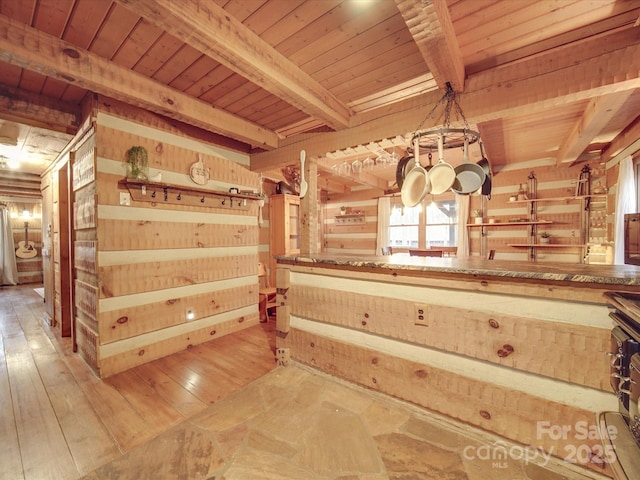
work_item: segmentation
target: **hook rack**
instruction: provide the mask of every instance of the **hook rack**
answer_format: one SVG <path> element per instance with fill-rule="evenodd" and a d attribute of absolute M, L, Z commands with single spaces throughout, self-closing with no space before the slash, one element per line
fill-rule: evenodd
<path fill-rule="evenodd" d="M 201 206 L 206 203 L 207 206 L 220 208 L 244 210 L 248 210 L 250 206 L 249 200 L 261 200 L 259 194 L 243 193 L 234 193 L 181 186 L 140 181 L 129 179 L 124 179 L 119 181 L 119 187 L 128 189 L 134 201 L 158 202 L 156 192 L 159 190 L 163 192 L 164 202 L 170 204 L 192 206 Z M 150 189 L 151 193 L 147 194 Z"/>

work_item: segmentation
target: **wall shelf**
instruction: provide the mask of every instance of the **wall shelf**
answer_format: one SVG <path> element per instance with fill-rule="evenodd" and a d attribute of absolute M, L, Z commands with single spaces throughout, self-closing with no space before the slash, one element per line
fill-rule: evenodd
<path fill-rule="evenodd" d="M 602 198 L 606 198 L 608 194 L 590 194 L 592 195 L 572 196 L 560 197 L 538 198 L 522 200 L 515 200 L 507 202 L 509 203 L 522 203 L 520 204 L 543 202 L 566 201 L 572 201 L 584 199 Z"/>
<path fill-rule="evenodd" d="M 234 193 L 187 186 L 183 186 L 143 181 L 131 179 L 123 179 L 118 182 L 119 188 L 127 188 L 133 200 L 138 201 L 179 205 L 196 206 L 245 210 L 250 208 L 250 200 L 260 200 L 260 195 L 253 193 Z"/>
<path fill-rule="evenodd" d="M 468 223 L 467 226 L 470 227 L 476 227 L 499 226 L 508 226 L 529 225 L 552 224 L 554 221 L 542 220 L 536 221 L 529 221 L 507 222 L 481 223 Z"/>
<path fill-rule="evenodd" d="M 344 214 L 335 216 L 335 225 L 345 225 L 362 224 L 366 223 L 366 218 L 364 213 L 357 214 Z"/>

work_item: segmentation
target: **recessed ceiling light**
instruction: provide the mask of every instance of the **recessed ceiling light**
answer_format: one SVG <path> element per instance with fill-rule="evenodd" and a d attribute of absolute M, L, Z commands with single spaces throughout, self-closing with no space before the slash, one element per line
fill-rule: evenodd
<path fill-rule="evenodd" d="M 20 164 L 20 162 L 14 159 L 8 159 L 7 162 L 7 166 L 12 169 L 16 169 L 19 168 Z"/>

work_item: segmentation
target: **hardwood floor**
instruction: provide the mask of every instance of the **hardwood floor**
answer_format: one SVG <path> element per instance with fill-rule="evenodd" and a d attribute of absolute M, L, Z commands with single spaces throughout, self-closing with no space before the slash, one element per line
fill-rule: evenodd
<path fill-rule="evenodd" d="M 70 339 L 59 337 L 54 330 L 43 323 L 43 300 L 33 289 L 39 285 L 0 288 L 0 437 L 2 444 L 0 451 L 0 479 L 75 479 L 121 456 L 253 381 L 275 368 L 275 324 L 270 322 L 213 341 L 110 377 L 104 380 L 97 378 L 80 357 L 72 352 Z"/>

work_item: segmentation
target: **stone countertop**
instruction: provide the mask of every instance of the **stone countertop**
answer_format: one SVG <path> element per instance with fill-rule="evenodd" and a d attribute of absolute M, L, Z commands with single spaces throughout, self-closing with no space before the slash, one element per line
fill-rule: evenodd
<path fill-rule="evenodd" d="M 438 258 L 428 257 L 412 257 L 401 254 L 389 256 L 358 256 L 348 255 L 319 254 L 311 256 L 276 256 L 279 263 L 322 266 L 369 269 L 373 268 L 380 269 L 429 272 L 440 274 L 453 274 L 488 277 L 512 278 L 556 282 L 567 282 L 579 284 L 593 284 L 617 286 L 640 286 L 640 267 L 632 265 L 603 265 L 542 263 L 490 260 L 478 257 L 467 257 L 463 258 L 451 257 Z"/>

